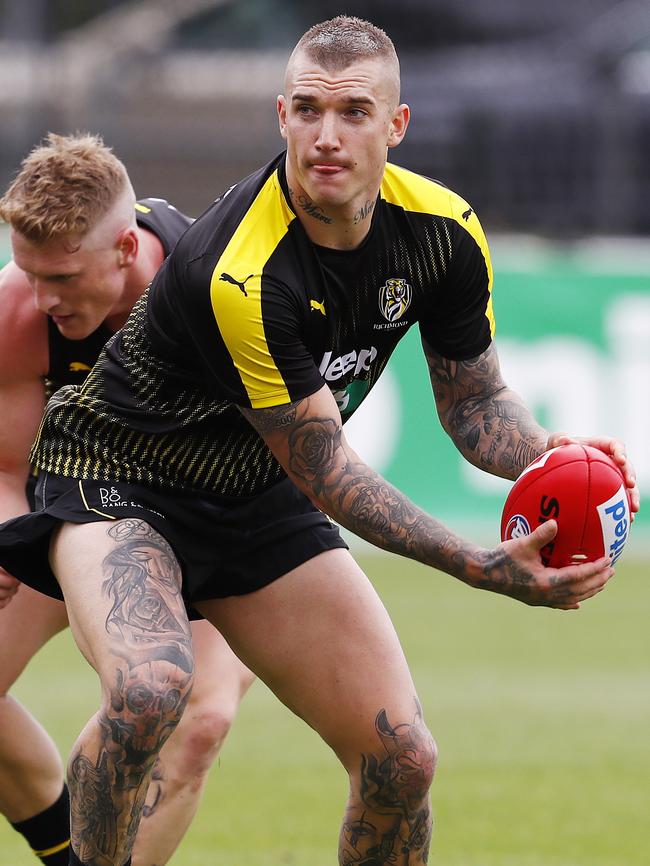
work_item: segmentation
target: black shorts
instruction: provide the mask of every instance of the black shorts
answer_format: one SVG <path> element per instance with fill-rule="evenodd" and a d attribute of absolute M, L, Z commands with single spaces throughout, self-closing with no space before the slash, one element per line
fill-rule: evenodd
<path fill-rule="evenodd" d="M 204 495 L 194 492 L 168 492 L 121 482 L 82 481 L 41 473 L 35 490 L 36 510 L 0 525 L 0 565 L 23 582 L 48 595 L 61 599 L 62 593 L 49 563 L 49 544 L 52 531 L 62 522 L 83 523 L 137 517 L 152 526 L 172 547 L 182 569 L 184 599 L 190 609 L 192 602 L 248 593 L 263 587 L 320 553 L 335 548 L 348 548 L 336 526 L 287 478 L 258 496 L 240 499 Z"/>

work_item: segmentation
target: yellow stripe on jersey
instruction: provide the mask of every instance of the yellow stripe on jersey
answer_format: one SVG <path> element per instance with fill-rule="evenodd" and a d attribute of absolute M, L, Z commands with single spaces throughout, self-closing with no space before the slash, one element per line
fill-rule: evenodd
<path fill-rule="evenodd" d="M 47 849 L 39 850 L 33 850 L 34 855 L 40 858 L 44 858 L 60 852 L 64 850 L 70 846 L 70 839 L 69 839 L 62 843 Z"/>
<path fill-rule="evenodd" d="M 266 263 L 286 233 L 295 215 L 287 206 L 275 172 L 266 182 L 239 224 L 213 271 L 210 288 L 212 309 L 221 335 L 238 372 L 253 408 L 264 408 L 290 402 L 290 397 L 284 380 L 274 361 L 266 340 L 262 311 L 262 272 Z"/>
<path fill-rule="evenodd" d="M 135 202 L 135 209 L 140 212 L 145 213 L 151 213 L 151 208 L 148 207 L 140 203 Z"/>
<path fill-rule="evenodd" d="M 401 167 L 387 163 L 381 187 L 381 196 L 388 202 L 399 206 L 410 212 L 428 214 L 452 218 L 470 234 L 479 247 L 484 258 L 488 275 L 488 288 L 489 296 L 485 314 L 489 322 L 491 336 L 494 337 L 495 327 L 492 299 L 493 271 L 488 244 L 478 218 L 468 203 L 458 195 L 444 186 Z"/>

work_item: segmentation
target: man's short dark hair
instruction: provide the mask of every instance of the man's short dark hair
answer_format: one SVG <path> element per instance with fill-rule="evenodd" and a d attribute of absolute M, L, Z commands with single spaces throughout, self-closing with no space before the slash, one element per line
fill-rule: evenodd
<path fill-rule="evenodd" d="M 341 15 L 313 26 L 301 37 L 293 53 L 299 50 L 303 51 L 323 68 L 329 71 L 339 71 L 360 60 L 375 58 L 384 58 L 397 61 L 396 52 L 392 41 L 382 29 L 365 20 L 355 17 Z"/>

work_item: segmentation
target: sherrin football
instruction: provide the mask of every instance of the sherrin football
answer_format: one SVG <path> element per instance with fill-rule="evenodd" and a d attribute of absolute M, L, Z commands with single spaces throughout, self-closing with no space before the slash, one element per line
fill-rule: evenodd
<path fill-rule="evenodd" d="M 505 502 L 501 523 L 501 539 L 506 540 L 530 534 L 540 524 L 550 519 L 557 521 L 558 529 L 555 539 L 541 551 L 543 563 L 554 568 L 595 560 L 605 555 L 611 556 L 613 563 L 619 558 L 629 537 L 630 523 L 630 502 L 623 475 L 614 461 L 601 450 L 581 444 L 567 444 L 549 450 L 526 467 L 514 484 Z"/>

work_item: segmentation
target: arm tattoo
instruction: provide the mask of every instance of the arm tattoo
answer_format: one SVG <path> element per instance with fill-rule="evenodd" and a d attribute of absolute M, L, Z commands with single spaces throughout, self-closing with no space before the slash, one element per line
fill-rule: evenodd
<path fill-rule="evenodd" d="M 270 408 L 261 412 L 259 411 L 241 408 L 242 413 L 261 435 L 288 428 L 292 425 L 296 418 L 296 408 L 299 403 L 296 402 Z"/>
<path fill-rule="evenodd" d="M 409 500 L 404 494 L 375 472 L 354 453 L 345 440 L 339 415 L 320 416 L 311 408 L 312 398 L 308 397 L 283 409 L 242 410 L 253 426 L 261 433 L 268 431 L 268 443 L 284 467 L 304 492 L 324 511 L 344 526 L 376 546 L 413 559 L 457 577 L 469 585 L 510 596 L 528 604 L 562 608 L 570 607 L 574 591 L 564 579 L 548 574 L 546 587 L 525 567 L 515 561 L 501 546 L 492 551 L 480 548 L 461 538 Z M 520 438 L 513 448 L 513 459 L 525 460 L 534 441 Z M 503 459 L 498 449 L 494 460 Z M 482 433 L 476 439 L 482 442 Z"/>
<path fill-rule="evenodd" d="M 292 428 L 289 438 L 290 460 L 290 467 L 295 474 L 307 481 L 316 482 L 330 473 L 334 467 L 336 453 L 341 444 L 342 426 L 331 418 L 305 420 Z"/>
<path fill-rule="evenodd" d="M 441 356 L 425 345 L 431 380 L 439 416 L 443 426 L 465 458 L 478 467 L 494 474 L 514 480 L 528 464 L 546 449 L 548 433 L 539 426 L 526 406 L 516 393 L 507 388 L 501 377 L 496 351 L 492 345 L 478 357 L 463 361 L 452 361 Z"/>
<path fill-rule="evenodd" d="M 376 546 L 413 559 L 457 577 L 469 585 L 508 595 L 528 604 L 555 607 L 569 607 L 571 592 L 564 581 L 548 576 L 549 587 L 544 587 L 527 569 L 516 562 L 500 546 L 493 550 L 482 549 L 461 538 L 409 500 L 404 494 L 375 472 L 354 453 L 345 440 L 339 416 L 320 416 L 311 408 L 312 398 L 308 397 L 284 408 L 285 415 L 279 409 L 241 410 L 259 432 L 269 431 L 269 444 L 277 448 L 282 464 L 304 492 L 328 514 L 344 526 Z M 523 453 L 523 440 L 518 453 Z"/>
<path fill-rule="evenodd" d="M 486 551 L 478 555 L 482 568 L 482 573 L 474 585 L 479 588 L 506 595 L 532 606 L 544 606 L 560 608 L 570 606 L 575 593 L 574 586 L 552 573 L 548 577 L 549 589 L 542 591 L 532 575 L 519 565 L 500 547 L 492 551 Z"/>
<path fill-rule="evenodd" d="M 283 409 L 241 410 L 260 433 L 279 433 L 286 450 L 285 466 L 307 494 L 340 523 L 375 545 L 440 568 L 458 576 L 466 570 L 469 552 L 460 539 L 416 506 L 403 494 L 361 461 L 344 441 L 340 418 L 315 416 L 310 410 L 311 397 L 287 407 Z M 285 417 L 292 419 L 285 423 Z"/>

